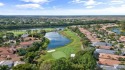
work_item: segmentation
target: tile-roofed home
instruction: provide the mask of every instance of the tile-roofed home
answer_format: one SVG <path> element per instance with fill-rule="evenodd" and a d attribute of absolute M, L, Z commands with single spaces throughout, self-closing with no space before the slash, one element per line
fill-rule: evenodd
<path fill-rule="evenodd" d="M 0 61 L 8 59 L 10 59 L 14 61 L 17 60 L 15 61 L 20 60 L 21 56 L 19 56 L 16 54 L 14 54 L 14 51 L 16 51 L 11 48 L 0 47 Z"/>
<path fill-rule="evenodd" d="M 35 40 L 35 38 L 33 37 L 26 37 L 25 36 L 24 41 L 28 41 Z"/>
<path fill-rule="evenodd" d="M 104 49 L 108 50 L 112 49 L 112 46 L 96 46 L 96 48 L 100 49 Z"/>
<path fill-rule="evenodd" d="M 99 58 L 107 59 L 118 60 L 120 59 L 118 58 L 125 58 L 125 56 L 116 55 L 112 54 L 100 53 L 99 56 Z"/>
<path fill-rule="evenodd" d="M 20 47 L 26 48 L 32 45 L 33 43 L 33 41 L 30 41 L 26 42 L 22 42 L 20 43 Z"/>
<path fill-rule="evenodd" d="M 83 28 L 79 28 L 80 32 L 81 32 L 86 35 L 87 38 L 92 42 L 97 42 L 101 41 L 97 38 L 96 39 L 96 35 L 95 33 L 93 37 L 93 34 L 91 32 Z"/>
<path fill-rule="evenodd" d="M 125 42 L 125 36 L 122 36 L 118 39 L 122 42 Z"/>
<path fill-rule="evenodd" d="M 13 54 L 13 51 L 9 49 L 11 48 L 2 47 L 0 47 L 0 55 L 4 55 L 2 54 L 7 55 Z"/>
<path fill-rule="evenodd" d="M 116 60 L 112 60 L 108 59 L 99 58 L 98 64 L 103 65 L 105 65 L 112 66 L 121 64 L 121 61 Z"/>

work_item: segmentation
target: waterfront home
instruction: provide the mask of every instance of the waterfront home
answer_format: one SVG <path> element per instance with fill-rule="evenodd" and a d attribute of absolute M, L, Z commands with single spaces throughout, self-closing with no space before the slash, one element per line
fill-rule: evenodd
<path fill-rule="evenodd" d="M 41 40 L 31 40 L 33 41 L 21 42 L 20 43 L 19 47 L 22 48 L 27 48 L 31 46 L 32 46 L 33 43 L 37 42 L 41 42 Z"/>

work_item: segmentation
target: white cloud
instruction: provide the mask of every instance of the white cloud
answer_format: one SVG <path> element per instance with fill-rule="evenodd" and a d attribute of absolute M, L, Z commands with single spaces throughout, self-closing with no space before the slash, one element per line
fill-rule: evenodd
<path fill-rule="evenodd" d="M 85 8 L 91 8 L 95 7 L 95 6 L 100 4 L 104 4 L 105 3 L 94 1 L 96 0 L 90 0 L 86 1 L 80 0 L 73 0 L 72 3 L 80 4 L 84 4 L 83 5 L 87 7 Z"/>
<path fill-rule="evenodd" d="M 4 4 L 2 3 L 0 3 L 0 6 L 4 6 Z"/>
<path fill-rule="evenodd" d="M 111 0 L 111 3 L 114 4 L 123 4 L 125 1 L 125 0 Z"/>
<path fill-rule="evenodd" d="M 96 7 L 94 6 L 86 6 L 86 8 L 90 9 L 91 8 Z"/>
<path fill-rule="evenodd" d="M 89 0 L 84 3 L 86 6 L 95 6 L 100 4 L 104 4 L 105 3 L 94 1 L 96 0 Z"/>
<path fill-rule="evenodd" d="M 26 2 L 38 3 L 45 3 L 50 1 L 47 0 L 20 0 Z"/>
<path fill-rule="evenodd" d="M 72 3 L 84 3 L 86 1 L 80 0 L 73 0 Z"/>
<path fill-rule="evenodd" d="M 111 0 L 109 3 L 109 5 L 119 5 L 117 4 L 121 5 L 119 4 L 125 4 L 125 0 Z"/>
<path fill-rule="evenodd" d="M 21 8 L 32 8 L 33 9 L 40 8 L 42 7 L 38 4 L 22 4 L 20 5 L 16 5 L 16 7 Z"/>
<path fill-rule="evenodd" d="M 89 0 L 85 2 L 85 5 L 95 5 L 96 3 L 97 2 L 93 0 Z"/>

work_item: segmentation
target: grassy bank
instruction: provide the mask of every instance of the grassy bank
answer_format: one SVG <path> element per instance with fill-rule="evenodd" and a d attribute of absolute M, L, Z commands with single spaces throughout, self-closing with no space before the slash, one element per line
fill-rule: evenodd
<path fill-rule="evenodd" d="M 38 60 L 45 60 L 54 59 L 58 59 L 62 57 L 66 57 L 67 58 L 71 56 L 69 55 L 77 52 L 80 50 L 81 50 L 81 45 L 80 38 L 73 32 L 72 32 L 68 29 L 61 32 L 61 34 L 65 36 L 70 39 L 71 39 L 71 43 L 69 43 L 69 44 L 62 47 L 57 48 L 56 47 L 55 52 L 48 53 L 45 55 L 41 55 L 41 58 Z"/>

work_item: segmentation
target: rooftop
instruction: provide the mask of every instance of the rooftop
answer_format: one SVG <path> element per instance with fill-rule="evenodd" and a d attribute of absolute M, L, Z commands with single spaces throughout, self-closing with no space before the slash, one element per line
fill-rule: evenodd
<path fill-rule="evenodd" d="M 120 41 L 125 42 L 125 36 L 121 36 L 119 39 Z"/>
<path fill-rule="evenodd" d="M 112 54 L 100 53 L 99 58 L 107 59 L 118 60 L 120 58 L 125 58 L 125 56 L 116 55 Z"/>
<path fill-rule="evenodd" d="M 104 42 L 94 42 L 93 41 L 92 46 L 112 46 L 112 44 Z"/>
<path fill-rule="evenodd" d="M 20 37 L 24 37 L 22 38 L 27 37 L 30 35 L 28 34 L 24 34 Z"/>
<path fill-rule="evenodd" d="M 104 53 L 111 54 L 115 54 L 116 51 L 112 50 L 100 49 L 96 49 L 94 53 Z"/>
<path fill-rule="evenodd" d="M 122 62 L 115 60 L 107 59 L 99 58 L 99 59 L 98 63 L 102 65 L 108 65 L 111 66 L 118 65 Z"/>

